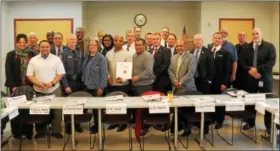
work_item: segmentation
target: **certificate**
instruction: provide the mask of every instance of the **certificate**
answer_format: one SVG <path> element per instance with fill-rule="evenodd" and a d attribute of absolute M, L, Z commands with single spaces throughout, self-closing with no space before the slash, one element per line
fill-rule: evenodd
<path fill-rule="evenodd" d="M 116 77 L 116 78 L 120 77 L 120 78 L 124 79 L 128 80 L 126 79 L 131 79 L 132 77 L 132 62 L 117 62 Z"/>

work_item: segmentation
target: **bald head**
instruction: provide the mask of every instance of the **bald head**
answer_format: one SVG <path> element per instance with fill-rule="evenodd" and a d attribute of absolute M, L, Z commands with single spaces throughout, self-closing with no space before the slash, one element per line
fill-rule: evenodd
<path fill-rule="evenodd" d="M 180 39 L 181 40 L 177 40 L 176 43 L 176 50 L 177 54 L 182 55 L 184 51 L 184 41 Z"/>
<path fill-rule="evenodd" d="M 77 40 L 76 35 L 72 34 L 70 34 L 67 38 L 67 46 L 72 50 L 74 50 L 75 49 L 77 44 Z"/>
<path fill-rule="evenodd" d="M 114 44 L 115 48 L 117 51 L 122 49 L 123 43 L 123 36 L 122 36 L 118 34 L 118 36 L 117 34 L 114 38 Z"/>
<path fill-rule="evenodd" d="M 51 45 L 53 42 L 54 35 L 54 31 L 50 30 L 46 33 L 46 38 Z"/>
<path fill-rule="evenodd" d="M 194 44 L 196 48 L 200 49 L 202 47 L 203 43 L 203 36 L 200 34 L 196 34 L 194 37 Z"/>
<path fill-rule="evenodd" d="M 226 28 L 222 28 L 220 31 L 221 35 L 223 40 L 226 40 L 228 36 L 228 29 Z"/>
<path fill-rule="evenodd" d="M 256 43 L 260 43 L 262 40 L 262 31 L 258 28 L 254 28 L 252 34 L 253 38 L 253 42 Z"/>
<path fill-rule="evenodd" d="M 38 41 L 38 38 L 35 32 L 30 32 L 28 35 L 28 42 L 31 47 L 36 46 Z"/>
<path fill-rule="evenodd" d="M 238 40 L 240 45 L 242 45 L 247 42 L 247 35 L 245 31 L 242 31 L 238 32 Z"/>

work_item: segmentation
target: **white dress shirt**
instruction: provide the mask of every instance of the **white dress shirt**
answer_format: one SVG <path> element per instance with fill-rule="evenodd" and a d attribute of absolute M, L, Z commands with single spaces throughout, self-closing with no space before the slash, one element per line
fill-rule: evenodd
<path fill-rule="evenodd" d="M 129 50 L 128 51 L 131 55 L 132 57 L 136 51 L 135 48 L 135 44 L 133 43 L 129 46 Z M 128 44 L 124 44 L 126 45 L 123 45 L 123 49 L 126 50 L 127 50 Z"/>

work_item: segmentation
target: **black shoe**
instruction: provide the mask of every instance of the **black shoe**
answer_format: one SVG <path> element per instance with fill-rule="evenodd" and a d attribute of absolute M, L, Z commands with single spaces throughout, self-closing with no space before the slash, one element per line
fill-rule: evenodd
<path fill-rule="evenodd" d="M 181 134 L 181 137 L 186 137 L 190 135 L 191 133 L 191 131 L 186 131 L 188 132 L 183 132 L 185 133 Z"/>
<path fill-rule="evenodd" d="M 251 125 L 247 124 L 243 126 L 242 129 L 244 130 L 248 130 L 254 127 L 254 125 Z"/>
<path fill-rule="evenodd" d="M 117 130 L 117 132 L 121 132 L 125 130 L 127 127 L 127 125 L 125 124 L 123 124 L 119 126 Z"/>
<path fill-rule="evenodd" d="M 222 123 L 218 123 L 216 124 L 214 129 L 221 129 L 223 124 Z"/>
<path fill-rule="evenodd" d="M 148 133 L 148 129 L 144 128 L 141 132 L 140 136 L 144 136 Z"/>
<path fill-rule="evenodd" d="M 163 132 L 167 131 L 169 129 L 167 125 L 168 124 L 164 124 L 161 130 Z"/>
<path fill-rule="evenodd" d="M 80 124 L 76 124 L 75 127 L 75 131 L 79 133 L 82 133 L 83 131 L 83 130 Z"/>
<path fill-rule="evenodd" d="M 90 130 L 91 134 L 95 134 L 98 133 L 98 129 L 97 125 L 95 125 L 91 127 Z"/>
<path fill-rule="evenodd" d="M 118 127 L 120 125 L 114 124 L 110 125 L 107 129 L 108 130 L 112 130 Z"/>
<path fill-rule="evenodd" d="M 36 132 L 35 139 L 39 139 L 46 136 L 46 133 L 42 132 L 38 132 L 37 134 Z"/>
<path fill-rule="evenodd" d="M 51 134 L 51 136 L 56 138 L 57 139 L 62 139 L 64 137 L 59 133 L 55 133 Z"/>

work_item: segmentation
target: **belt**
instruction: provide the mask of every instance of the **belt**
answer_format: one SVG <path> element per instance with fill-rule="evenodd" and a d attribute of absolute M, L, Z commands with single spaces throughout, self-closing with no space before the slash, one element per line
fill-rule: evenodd
<path fill-rule="evenodd" d="M 67 80 L 76 80 L 81 78 L 80 75 L 66 75 Z"/>

